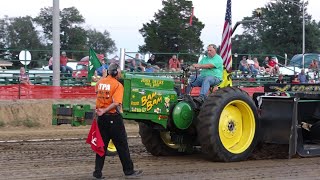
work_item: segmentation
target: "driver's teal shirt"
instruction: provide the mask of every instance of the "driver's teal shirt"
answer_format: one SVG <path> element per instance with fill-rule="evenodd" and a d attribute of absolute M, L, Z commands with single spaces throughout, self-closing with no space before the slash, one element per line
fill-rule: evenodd
<path fill-rule="evenodd" d="M 220 55 L 216 54 L 215 56 L 211 57 L 207 56 L 203 57 L 199 63 L 200 64 L 212 64 L 214 67 L 210 69 L 202 69 L 200 73 L 200 75 L 205 77 L 206 76 L 214 76 L 222 80 L 223 72 L 223 61 Z"/>

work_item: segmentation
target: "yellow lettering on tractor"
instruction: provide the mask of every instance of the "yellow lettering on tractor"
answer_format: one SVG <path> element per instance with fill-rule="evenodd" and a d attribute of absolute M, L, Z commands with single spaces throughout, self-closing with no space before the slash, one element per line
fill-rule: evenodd
<path fill-rule="evenodd" d="M 148 101 L 153 99 L 154 96 L 155 98 L 156 92 L 151 93 L 153 94 L 149 94 L 145 96 L 142 96 L 141 98 L 142 106 L 145 106 Z"/>
<path fill-rule="evenodd" d="M 164 84 L 164 81 L 162 80 L 152 80 L 152 86 L 154 87 L 158 87 Z"/>
<path fill-rule="evenodd" d="M 159 98 L 149 100 L 147 103 L 147 111 L 150 111 L 151 110 L 153 106 L 157 105 L 158 103 L 162 101 L 162 97 L 157 97 Z"/>
<path fill-rule="evenodd" d="M 153 107 L 154 106 L 158 104 L 158 103 L 162 101 L 162 96 L 156 97 L 156 92 L 151 93 L 153 94 L 149 94 L 145 96 L 142 96 L 141 99 L 141 104 L 142 108 L 144 106 L 146 106 L 146 111 L 150 111 Z"/>

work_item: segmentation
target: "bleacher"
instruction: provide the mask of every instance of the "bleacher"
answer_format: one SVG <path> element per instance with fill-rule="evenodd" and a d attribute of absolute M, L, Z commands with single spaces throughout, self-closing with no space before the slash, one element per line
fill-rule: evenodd
<path fill-rule="evenodd" d="M 29 78 L 31 83 L 35 85 L 52 85 L 53 83 L 53 77 L 52 73 L 29 73 Z M 87 79 L 88 78 L 77 78 L 69 77 L 65 74 L 61 74 L 60 81 L 61 82 L 60 85 L 63 86 L 85 86 L 88 84 Z M 5 73 L 1 72 L 0 75 L 0 85 L 4 85 L 19 84 L 19 73 Z"/>

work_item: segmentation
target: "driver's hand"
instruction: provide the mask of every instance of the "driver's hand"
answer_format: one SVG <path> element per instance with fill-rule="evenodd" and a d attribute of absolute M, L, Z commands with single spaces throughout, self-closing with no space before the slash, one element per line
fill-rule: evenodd
<path fill-rule="evenodd" d="M 198 69 L 200 68 L 200 64 L 195 64 L 191 65 L 195 68 L 199 68 Z"/>
<path fill-rule="evenodd" d="M 190 71 L 195 71 L 195 67 L 193 66 L 191 66 L 189 67 Z"/>

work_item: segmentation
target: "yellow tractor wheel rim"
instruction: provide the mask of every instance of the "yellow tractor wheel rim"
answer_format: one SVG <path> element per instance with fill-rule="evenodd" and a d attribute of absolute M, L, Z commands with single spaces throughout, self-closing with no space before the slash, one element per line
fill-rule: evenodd
<path fill-rule="evenodd" d="M 249 105 L 245 102 L 241 100 L 234 100 L 227 104 L 222 111 L 219 122 L 219 136 L 224 147 L 230 152 L 235 154 L 239 154 L 243 152 L 248 149 L 252 142 L 254 138 L 256 126 L 255 121 L 255 117 L 253 112 Z"/>
<path fill-rule="evenodd" d="M 160 136 L 165 145 L 166 145 L 171 148 L 173 149 L 177 149 L 181 146 L 180 145 L 173 143 L 171 139 L 170 132 L 160 132 Z"/>
<path fill-rule="evenodd" d="M 108 145 L 107 150 L 110 152 L 116 152 L 117 151 L 115 146 L 112 140 L 110 140 Z"/>

